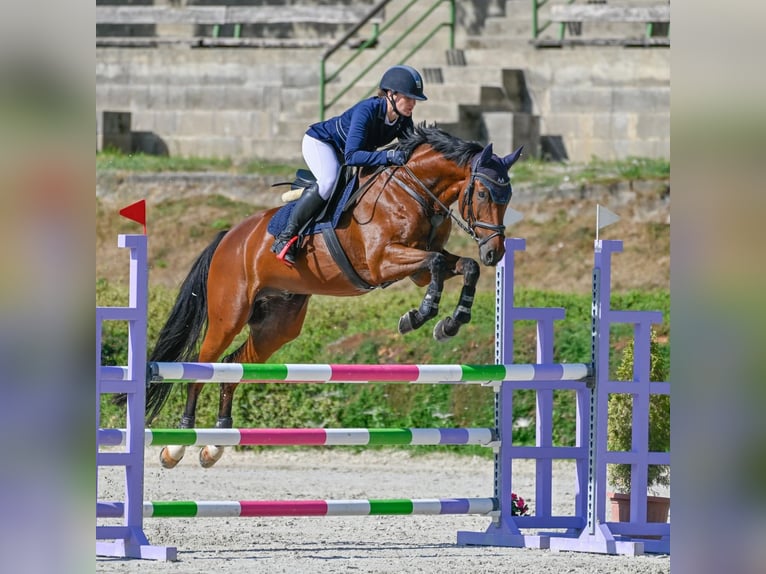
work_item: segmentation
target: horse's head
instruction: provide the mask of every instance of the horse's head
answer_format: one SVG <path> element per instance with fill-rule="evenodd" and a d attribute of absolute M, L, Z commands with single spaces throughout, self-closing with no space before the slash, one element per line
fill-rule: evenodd
<path fill-rule="evenodd" d="M 512 190 L 508 172 L 511 166 L 519 159 L 523 146 L 503 158 L 494 154 L 491 143 L 473 158 L 468 184 L 462 193 L 460 204 L 461 214 L 479 245 L 480 259 L 484 265 L 495 266 L 505 254 L 505 228 L 503 221 L 507 205 L 512 197 Z"/>

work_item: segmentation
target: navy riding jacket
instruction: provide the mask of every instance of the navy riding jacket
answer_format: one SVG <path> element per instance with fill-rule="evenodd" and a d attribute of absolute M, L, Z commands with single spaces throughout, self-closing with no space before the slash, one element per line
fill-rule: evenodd
<path fill-rule="evenodd" d="M 372 97 L 361 101 L 338 116 L 311 125 L 306 133 L 310 136 L 333 146 L 346 165 L 357 166 L 375 166 L 387 164 L 386 152 L 377 150 L 414 129 L 413 119 L 400 115 L 393 125 L 387 125 L 385 121 L 387 102 L 383 97 Z"/>

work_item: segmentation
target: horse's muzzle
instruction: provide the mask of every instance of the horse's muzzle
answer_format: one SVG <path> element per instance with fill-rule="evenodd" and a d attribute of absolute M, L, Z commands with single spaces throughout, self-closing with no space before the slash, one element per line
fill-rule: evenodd
<path fill-rule="evenodd" d="M 496 266 L 503 257 L 505 252 L 504 246 L 504 242 L 500 242 L 500 248 L 493 246 L 494 242 L 495 241 L 485 244 L 480 247 L 479 252 L 481 263 L 486 266 Z"/>

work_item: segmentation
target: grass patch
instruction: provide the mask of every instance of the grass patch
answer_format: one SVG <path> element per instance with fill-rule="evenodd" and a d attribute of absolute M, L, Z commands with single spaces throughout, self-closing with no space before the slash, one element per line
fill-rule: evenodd
<path fill-rule="evenodd" d="M 568 182 L 580 184 L 606 184 L 622 180 L 653 180 L 670 178 L 670 160 L 663 159 L 631 157 L 623 160 L 601 160 L 593 157 L 589 163 L 561 163 L 547 162 L 534 158 L 527 158 L 514 166 L 510 173 L 513 183 L 526 183 L 542 187 L 556 187 Z M 299 166 L 294 164 L 276 163 L 261 159 L 238 161 L 227 158 L 180 157 L 150 155 L 141 153 L 125 154 L 115 150 L 105 150 L 96 154 L 96 170 L 116 170 L 140 172 L 225 172 L 233 174 L 292 175 Z"/>
<path fill-rule="evenodd" d="M 125 154 L 113 149 L 109 149 L 96 153 L 96 169 L 105 171 L 112 170 L 155 173 L 162 172 L 224 172 L 234 174 L 282 175 L 294 173 L 298 166 L 290 164 L 278 163 L 261 160 L 236 161 L 229 158 L 216 158 L 161 156 L 141 153 Z"/>
<path fill-rule="evenodd" d="M 589 163 L 559 163 L 545 162 L 534 158 L 530 158 L 514 166 L 510 173 L 513 183 L 523 183 L 541 187 L 557 187 L 567 183 L 582 185 L 607 184 L 628 180 L 655 180 L 668 179 L 670 175 L 670 165 L 669 160 L 658 158 L 639 158 L 631 157 L 623 160 L 601 160 L 593 157 Z"/>

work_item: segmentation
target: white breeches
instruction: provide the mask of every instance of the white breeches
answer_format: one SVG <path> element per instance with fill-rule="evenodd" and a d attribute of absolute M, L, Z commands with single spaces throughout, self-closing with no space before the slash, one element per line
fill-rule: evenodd
<path fill-rule="evenodd" d="M 317 179 L 318 189 L 319 195 L 325 200 L 329 199 L 334 187 L 340 168 L 336 153 L 333 147 L 308 135 L 304 135 L 302 146 L 302 153 L 307 166 Z"/>

